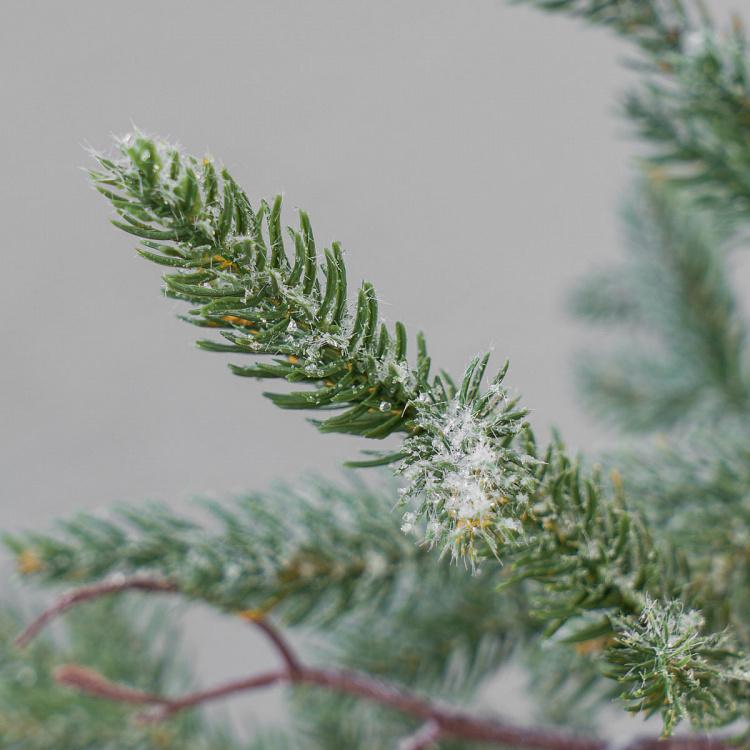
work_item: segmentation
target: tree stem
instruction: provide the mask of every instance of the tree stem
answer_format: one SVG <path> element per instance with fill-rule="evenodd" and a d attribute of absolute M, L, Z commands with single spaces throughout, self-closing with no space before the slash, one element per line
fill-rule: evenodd
<path fill-rule="evenodd" d="M 151 710 L 141 715 L 143 720 L 160 721 L 179 711 L 191 708 L 231 695 L 279 684 L 301 684 L 314 685 L 369 700 L 422 720 L 422 728 L 401 743 L 402 750 L 419 750 L 429 747 L 443 737 L 536 750 L 606 750 L 608 744 L 603 740 L 573 736 L 554 731 L 519 726 L 454 710 L 368 675 L 348 670 L 317 668 L 304 665 L 286 640 L 272 624 L 262 617 L 251 613 L 241 613 L 242 617 L 262 631 L 281 658 L 283 669 L 262 673 L 175 698 L 145 693 L 109 681 L 102 675 L 79 665 L 68 665 L 58 668 L 55 675 L 58 682 L 90 695 L 113 701 L 149 706 Z M 77 604 L 111 594 L 131 590 L 155 593 L 179 593 L 179 588 L 168 580 L 134 577 L 107 581 L 73 590 L 63 596 L 34 620 L 15 641 L 18 646 L 25 646 L 51 622 Z M 625 750 L 728 750 L 734 746 L 726 740 L 703 737 L 684 737 L 661 740 L 648 738 L 635 740 Z"/>

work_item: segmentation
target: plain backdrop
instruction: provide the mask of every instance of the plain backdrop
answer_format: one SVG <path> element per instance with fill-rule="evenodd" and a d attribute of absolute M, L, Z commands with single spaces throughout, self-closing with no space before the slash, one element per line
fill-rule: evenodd
<path fill-rule="evenodd" d="M 197 154 L 209 152 L 227 164 L 253 199 L 284 193 L 290 223 L 296 207 L 308 209 L 320 245 L 338 238 L 346 249 L 351 276 L 375 282 L 386 317 L 426 331 L 434 360 L 456 375 L 477 351 L 494 346 L 496 366 L 511 359 L 509 383 L 521 393 L 542 433 L 555 423 L 573 446 L 596 452 L 608 438 L 583 415 L 571 387 L 570 364 L 588 334 L 568 320 L 564 297 L 582 273 L 617 256 L 619 233 L 616 212 L 639 152 L 615 110 L 629 77 L 619 62 L 628 48 L 605 32 L 494 0 L 260 0 L 196 2 L 35 2 L 4 0 L 0 6 L 0 213 L 3 246 L 0 393 L 0 529 L 41 528 L 73 511 L 155 498 L 183 506 L 195 495 L 227 496 L 312 470 L 332 475 L 363 446 L 354 439 L 317 435 L 298 413 L 281 412 L 259 396 L 265 385 L 229 376 L 223 358 L 195 350 L 196 330 L 175 319 L 180 306 L 159 294 L 159 271 L 133 254 L 134 240 L 109 225 L 110 209 L 88 185 L 80 166 L 89 164 L 83 145 L 108 148 L 111 134 L 139 128 L 176 139 Z M 273 662 L 265 648 L 236 624 L 199 612 L 187 617 L 187 639 L 203 684 Z M 234 713 L 248 730 L 269 714 L 279 716 L 277 696 L 235 701 Z M 488 700 L 512 715 L 524 712 L 515 681 L 497 685 Z"/>

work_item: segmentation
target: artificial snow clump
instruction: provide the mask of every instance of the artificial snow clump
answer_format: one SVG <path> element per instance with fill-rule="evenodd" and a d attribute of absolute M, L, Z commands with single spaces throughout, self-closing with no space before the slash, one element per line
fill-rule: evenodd
<path fill-rule="evenodd" d="M 522 534 L 522 519 L 528 508 L 529 497 L 536 484 L 532 471 L 537 461 L 518 449 L 516 439 L 524 428 L 524 411 L 518 410 L 501 384 L 505 368 L 482 395 L 479 390 L 479 381 L 486 359 L 475 360 L 468 370 L 460 391 L 445 401 L 422 399 L 416 403 L 415 432 L 404 441 L 403 451 L 406 455 L 399 470 L 408 483 L 402 491 L 402 499 L 411 509 L 404 514 L 404 530 L 413 531 L 417 517 L 427 518 L 426 542 L 450 548 L 454 557 L 466 557 L 472 562 L 488 551 L 497 556 L 500 546 Z"/>

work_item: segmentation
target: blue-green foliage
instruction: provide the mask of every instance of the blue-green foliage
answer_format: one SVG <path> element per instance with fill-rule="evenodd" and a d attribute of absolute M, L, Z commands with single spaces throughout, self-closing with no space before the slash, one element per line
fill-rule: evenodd
<path fill-rule="evenodd" d="M 625 211 L 630 254 L 620 266 L 602 271 L 580 286 L 573 309 L 588 322 L 616 331 L 622 346 L 613 352 L 594 351 L 579 367 L 579 381 L 593 411 L 641 441 L 607 461 L 621 471 L 590 470 L 558 441 L 539 449 L 523 410 L 507 398 L 503 371 L 484 388 L 485 357 L 472 360 L 458 386 L 444 372 L 434 377 L 421 335 L 414 364 L 407 357 L 405 327 L 383 325 L 373 286 L 365 281 L 350 306 L 343 255 L 337 243 L 319 253 L 306 214 L 284 240 L 280 199 L 254 207 L 226 170 L 141 133 L 121 140 L 116 158 L 101 156 L 92 180 L 118 213 L 117 227 L 140 238 L 140 255 L 167 268 L 165 293 L 192 305 L 185 319 L 224 338 L 198 342 L 202 349 L 253 356 L 252 363 L 231 365 L 235 375 L 305 384 L 299 392 L 267 394 L 280 408 L 316 410 L 319 430 L 401 442 L 359 465 L 396 464 L 405 486 L 383 490 L 319 482 L 208 506 L 212 519 L 204 525 L 157 506 L 73 519 L 54 532 L 8 538 L 23 571 L 43 583 L 95 581 L 112 574 L 147 573 L 169 579 L 183 595 L 231 613 L 252 610 L 329 637 L 321 656 L 438 697 L 467 698 L 513 654 L 523 649 L 548 716 L 572 724 L 566 705 L 596 706 L 596 696 L 620 695 L 629 711 L 661 714 L 667 734 L 683 719 L 704 727 L 748 718 L 747 649 L 750 644 L 750 578 L 747 449 L 750 384 L 746 323 L 733 284 L 730 252 L 741 243 L 750 211 L 750 82 L 745 35 L 739 22 L 723 35 L 698 8 L 679 0 L 526 0 L 530 4 L 611 28 L 635 43 L 641 80 L 622 108 L 649 149 L 645 175 Z M 108 747 L 150 749 L 164 731 L 190 749 L 234 747 L 190 717 L 158 729 L 134 728 L 120 708 L 74 697 L 50 682 L 56 651 L 43 641 L 26 657 L 3 650 L 8 689 L 0 687 L 0 726 L 10 738 L 33 732 L 16 747 Z M 390 746 L 415 727 L 406 717 L 332 695 L 296 690 L 294 747 Z M 141 651 L 145 661 L 123 662 L 87 635 L 105 626 L 93 618 L 73 627 L 85 637 L 70 644 L 70 657 L 101 668 L 109 678 L 156 690 L 167 689 L 165 664 L 150 632 Z M 277 747 L 270 737 L 257 746 Z"/>

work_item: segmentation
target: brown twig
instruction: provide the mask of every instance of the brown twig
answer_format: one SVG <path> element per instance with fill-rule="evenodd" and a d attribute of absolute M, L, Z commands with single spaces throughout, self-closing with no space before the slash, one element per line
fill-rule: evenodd
<path fill-rule="evenodd" d="M 155 710 L 141 714 L 140 718 L 149 721 L 160 721 L 180 711 L 232 695 L 278 684 L 298 684 L 317 685 L 340 692 L 368 699 L 402 712 L 425 720 L 433 734 L 431 742 L 441 736 L 480 742 L 529 748 L 537 750 L 605 750 L 606 742 L 568 736 L 555 732 L 539 731 L 473 716 L 437 706 L 410 693 L 360 674 L 343 670 L 321 669 L 301 666 L 294 674 L 286 669 L 258 674 L 249 678 L 225 683 L 204 691 L 198 691 L 173 699 L 162 696 L 151 696 L 114 684 L 92 671 L 75 666 L 68 666 L 66 671 L 86 673 L 86 679 L 63 680 L 66 684 L 90 695 L 110 700 L 141 704 L 152 704 Z M 410 748 L 426 748 L 427 744 L 406 746 Z"/>
<path fill-rule="evenodd" d="M 211 702 L 233 694 L 255 690 L 281 683 L 288 679 L 289 673 L 282 670 L 277 670 L 263 673 L 244 679 L 230 682 L 205 690 L 187 694 L 181 697 L 173 699 L 161 699 L 154 703 L 155 710 L 140 714 L 139 718 L 144 721 L 151 722 L 161 721 L 180 711 Z"/>
<path fill-rule="evenodd" d="M 110 700 L 150 706 L 154 709 L 141 717 L 153 721 L 163 719 L 177 712 L 228 696 L 278 684 L 300 684 L 315 685 L 372 701 L 422 720 L 425 724 L 401 746 L 409 750 L 425 749 L 442 737 L 540 750 L 605 750 L 607 743 L 601 740 L 578 737 L 551 731 L 518 726 L 453 710 L 365 674 L 346 670 L 313 668 L 302 664 L 289 644 L 269 622 L 260 616 L 243 613 L 243 617 L 251 622 L 263 632 L 277 651 L 284 665 L 284 669 L 267 672 L 175 698 L 145 693 L 113 683 L 94 671 L 75 665 L 68 665 L 57 670 L 56 677 L 60 682 L 88 694 Z M 31 623 L 16 641 L 18 645 L 25 645 L 51 621 L 77 604 L 113 593 L 130 590 L 164 593 L 178 593 L 176 585 L 160 579 L 130 578 L 84 587 L 68 593 Z M 684 737 L 665 740 L 639 739 L 627 746 L 627 750 L 728 750 L 737 747 L 722 739 Z"/>
<path fill-rule="evenodd" d="M 74 664 L 58 666 L 54 671 L 54 678 L 58 683 L 75 689 L 81 692 L 113 701 L 139 705 L 149 705 L 170 704 L 169 700 L 155 694 L 141 691 L 112 682 L 107 679 L 96 671 Z"/>
<path fill-rule="evenodd" d="M 516 726 L 444 708 L 400 689 L 361 674 L 344 670 L 320 669 L 300 665 L 296 674 L 285 669 L 263 673 L 246 679 L 228 682 L 207 690 L 192 693 L 173 699 L 153 695 L 151 702 L 157 710 L 141 716 L 151 721 L 162 720 L 181 710 L 190 708 L 231 695 L 277 684 L 304 684 L 321 686 L 340 692 L 368 699 L 426 721 L 420 731 L 408 738 L 408 742 L 424 744 L 406 744 L 401 746 L 410 750 L 423 748 L 443 737 L 457 738 L 470 741 L 543 750 L 605 750 L 608 744 L 601 740 L 582 738 L 551 731 Z M 675 737 L 666 740 L 638 739 L 627 745 L 625 750 L 729 750 L 736 747 L 724 740 L 693 737 Z M 88 679 L 65 681 L 70 685 L 86 693 L 111 700 L 125 700 L 132 703 L 149 703 L 145 695 L 111 683 L 89 670 L 81 670 L 86 672 Z M 120 698 L 117 690 L 124 690 L 128 697 Z"/>
<path fill-rule="evenodd" d="M 133 590 L 156 593 L 174 593 L 178 590 L 174 584 L 162 579 L 158 579 L 142 577 L 134 577 L 110 580 L 76 589 L 62 596 L 54 605 L 43 612 L 35 619 L 27 627 L 15 640 L 15 646 L 24 647 L 44 629 L 51 622 L 78 604 L 104 596 L 124 591 Z"/>
<path fill-rule="evenodd" d="M 301 671 L 302 667 L 298 659 L 290 645 L 277 630 L 265 618 L 257 616 L 249 616 L 244 613 L 243 618 L 254 624 L 257 628 L 261 630 L 274 647 L 279 654 L 287 669 L 290 674 L 295 674 Z"/>
<path fill-rule="evenodd" d="M 435 745 L 442 735 L 442 730 L 440 726 L 437 722 L 431 720 L 426 722 L 411 735 L 401 740 L 398 746 L 398 750 L 425 750 Z"/>
<path fill-rule="evenodd" d="M 739 750 L 747 745 L 741 745 L 717 738 L 694 736 L 679 736 L 667 738 L 637 738 L 629 744 L 627 750 L 729 750 Z"/>

